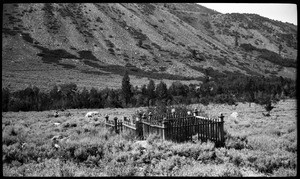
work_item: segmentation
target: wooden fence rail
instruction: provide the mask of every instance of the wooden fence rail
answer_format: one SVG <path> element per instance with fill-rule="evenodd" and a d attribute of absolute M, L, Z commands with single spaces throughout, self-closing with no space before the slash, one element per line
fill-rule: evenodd
<path fill-rule="evenodd" d="M 151 134 L 157 134 L 161 138 L 165 140 L 169 140 L 177 142 L 192 141 L 194 136 L 199 140 L 204 142 L 209 140 L 215 142 L 217 146 L 224 145 L 224 116 L 222 115 L 217 119 L 198 116 L 196 112 L 192 115 L 188 115 L 182 114 L 178 115 L 174 114 L 170 114 L 165 116 L 152 116 L 150 113 L 147 117 L 145 114 L 140 116 L 137 121 L 133 122 L 124 117 L 122 121 L 115 117 L 114 121 L 108 120 L 108 116 L 104 117 L 106 118 L 105 126 L 111 127 L 118 133 L 125 131 L 132 133 L 135 133 L 136 137 L 141 138 L 147 138 Z"/>

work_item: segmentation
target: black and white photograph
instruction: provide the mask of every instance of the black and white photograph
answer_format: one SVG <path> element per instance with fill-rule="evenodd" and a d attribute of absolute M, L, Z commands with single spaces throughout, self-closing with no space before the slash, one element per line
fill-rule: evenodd
<path fill-rule="evenodd" d="M 70 3 L 15 3 L 2 1 L 2 177 L 179 177 L 297 177 L 297 94 L 296 90 L 297 72 L 297 4 L 288 2 L 282 3 L 210 3 L 206 2 L 182 3 L 101 3 L 92 2 Z"/>

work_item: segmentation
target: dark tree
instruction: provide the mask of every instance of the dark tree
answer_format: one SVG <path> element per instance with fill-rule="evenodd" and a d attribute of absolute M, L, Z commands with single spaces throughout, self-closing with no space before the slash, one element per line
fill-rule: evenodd
<path fill-rule="evenodd" d="M 175 83 L 174 81 L 170 87 L 169 86 L 169 91 L 170 95 L 177 96 L 186 96 L 188 92 L 188 88 L 187 90 L 186 88 L 181 82 L 177 81 Z"/>
<path fill-rule="evenodd" d="M 80 103 L 79 107 L 84 108 L 88 108 L 90 107 L 89 100 L 89 91 L 84 87 L 85 88 L 81 91 L 80 96 Z"/>
<path fill-rule="evenodd" d="M 39 92 L 40 94 L 40 89 L 37 87 L 35 86 L 32 88 L 33 92 L 33 100 L 32 104 L 33 103 L 32 105 L 35 107 L 33 107 L 35 111 L 36 109 L 36 111 L 40 110 L 40 106 L 43 104 L 40 103 Z"/>
<path fill-rule="evenodd" d="M 2 88 L 2 110 L 3 112 L 7 112 L 8 111 L 8 107 L 10 95 L 9 89 L 7 88 Z"/>
<path fill-rule="evenodd" d="M 156 92 L 158 100 L 164 100 L 168 98 L 168 94 L 167 85 L 162 81 L 157 85 L 156 90 Z"/>
<path fill-rule="evenodd" d="M 48 110 L 53 109 L 51 105 L 51 99 L 49 93 L 40 92 L 39 94 L 39 98 L 40 102 L 39 111 Z"/>
<path fill-rule="evenodd" d="M 76 107 L 78 102 L 77 97 L 77 85 L 74 83 L 69 83 L 67 84 L 62 84 L 60 85 L 61 89 L 60 89 L 62 96 L 62 107 L 66 109 L 67 108 L 72 108 Z"/>
<path fill-rule="evenodd" d="M 151 79 L 149 82 L 149 84 L 147 86 L 148 95 L 149 99 L 153 99 L 152 100 L 156 97 L 155 90 L 155 84 L 153 80 Z"/>
<path fill-rule="evenodd" d="M 59 90 L 57 85 L 55 85 L 54 87 L 53 85 L 52 91 L 51 89 L 50 94 L 51 100 L 57 100 L 61 99 L 61 91 Z"/>
<path fill-rule="evenodd" d="M 123 107 L 119 104 L 118 95 L 118 91 L 116 91 L 112 89 L 110 91 L 109 89 L 108 96 L 106 102 L 106 107 L 114 107 L 112 108 L 118 107 L 116 108 Z"/>
<path fill-rule="evenodd" d="M 147 96 L 147 89 L 146 85 L 143 85 L 141 89 L 141 93 L 143 96 Z"/>
<path fill-rule="evenodd" d="M 127 71 L 126 71 L 122 80 L 122 94 L 126 107 L 127 105 L 130 101 L 131 97 L 132 99 L 133 94 L 131 90 L 131 88 L 130 79 Z"/>
<path fill-rule="evenodd" d="M 102 108 L 103 106 L 101 102 L 101 95 L 94 87 L 90 90 L 89 99 L 89 103 L 90 107 L 95 108 Z"/>
<path fill-rule="evenodd" d="M 253 79 L 251 77 L 248 81 L 248 82 L 245 86 L 245 88 L 247 92 L 247 100 L 249 103 L 249 107 L 251 107 L 251 103 L 255 101 L 255 92 L 254 94 L 255 90 L 255 83 Z"/>

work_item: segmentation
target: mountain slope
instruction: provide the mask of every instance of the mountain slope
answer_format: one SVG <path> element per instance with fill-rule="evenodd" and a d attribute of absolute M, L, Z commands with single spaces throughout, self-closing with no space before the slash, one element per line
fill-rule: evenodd
<path fill-rule="evenodd" d="M 147 78 L 177 80 L 201 79 L 205 74 L 215 77 L 232 73 L 250 75 L 280 75 L 284 77 L 295 78 L 297 51 L 297 27 L 291 24 L 275 21 L 253 14 L 223 14 L 196 4 L 177 3 L 171 4 L 154 4 L 150 3 L 128 4 L 49 4 L 4 4 L 3 8 L 2 51 L 2 86 L 10 85 L 14 88 L 24 88 L 24 85 L 31 84 L 41 87 L 47 88 L 56 83 L 76 82 L 80 87 L 87 86 L 94 86 L 99 88 L 112 87 L 118 87 L 124 70 L 129 69 L 134 86 L 148 83 Z"/>

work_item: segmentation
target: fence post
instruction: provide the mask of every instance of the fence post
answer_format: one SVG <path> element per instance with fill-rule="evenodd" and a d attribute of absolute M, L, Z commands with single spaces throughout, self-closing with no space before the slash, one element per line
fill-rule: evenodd
<path fill-rule="evenodd" d="M 175 108 L 172 108 L 171 113 L 173 118 L 175 118 Z"/>
<path fill-rule="evenodd" d="M 123 122 L 122 119 L 119 123 L 119 131 L 120 129 L 122 133 L 123 131 Z"/>
<path fill-rule="evenodd" d="M 150 111 L 148 115 L 149 117 L 149 122 L 151 125 L 152 117 L 153 116 L 151 112 Z"/>
<path fill-rule="evenodd" d="M 117 125 L 118 126 L 117 122 L 118 118 L 116 117 L 114 118 L 115 126 L 115 131 L 118 135 L 119 132 L 118 129 Z"/>
<path fill-rule="evenodd" d="M 123 119 L 123 123 L 122 124 L 123 124 L 126 123 L 124 124 L 129 124 L 130 123 L 130 119 L 128 120 L 127 121 L 127 117 L 124 116 Z"/>
<path fill-rule="evenodd" d="M 148 126 L 143 123 L 140 125 L 144 126 L 142 127 L 143 133 L 144 138 L 148 137 L 149 133 L 149 126 Z M 143 113 L 141 118 L 141 122 L 148 122 L 146 120 L 147 118 L 145 113 Z"/>
<path fill-rule="evenodd" d="M 196 107 L 194 110 L 194 116 L 198 116 L 198 111 Z"/>
<path fill-rule="evenodd" d="M 168 120 L 167 122 L 166 118 L 163 118 L 162 125 L 163 129 L 162 130 L 162 136 L 163 140 L 166 140 L 167 138 L 167 126 Z"/>
<path fill-rule="evenodd" d="M 142 117 L 143 121 L 144 121 L 148 122 L 146 120 L 147 118 L 145 113 L 143 113 Z"/>
<path fill-rule="evenodd" d="M 220 129 L 221 137 L 221 145 L 223 145 L 225 143 L 224 138 L 224 117 L 222 113 L 221 113 L 220 117 L 221 121 Z"/>
<path fill-rule="evenodd" d="M 136 136 L 139 140 L 141 137 L 141 130 L 140 126 L 141 128 L 140 122 L 140 118 L 137 118 L 135 124 L 136 132 Z"/>
<path fill-rule="evenodd" d="M 141 123 L 142 119 L 142 113 L 137 114 L 139 115 L 139 120 Z"/>

